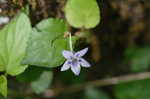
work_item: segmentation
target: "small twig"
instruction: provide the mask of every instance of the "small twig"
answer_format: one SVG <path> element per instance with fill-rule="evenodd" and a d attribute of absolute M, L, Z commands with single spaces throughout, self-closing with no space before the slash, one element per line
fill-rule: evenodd
<path fill-rule="evenodd" d="M 68 86 L 62 88 L 54 89 L 55 96 L 56 95 L 58 95 L 64 93 L 71 93 L 83 90 L 84 89 L 89 86 L 98 87 L 106 86 L 111 85 L 115 85 L 117 84 L 129 82 L 137 80 L 149 79 L 150 77 L 150 72 L 142 72 L 144 73 L 132 74 L 131 74 L 123 76 L 108 78 L 100 80 L 90 81 L 86 83 L 82 84 L 74 85 L 68 87 Z"/>

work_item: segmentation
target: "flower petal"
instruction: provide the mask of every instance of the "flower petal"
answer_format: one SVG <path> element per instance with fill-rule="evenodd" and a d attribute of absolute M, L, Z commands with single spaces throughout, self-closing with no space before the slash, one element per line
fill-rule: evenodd
<path fill-rule="evenodd" d="M 71 69 L 74 74 L 78 76 L 80 73 L 81 68 L 79 64 L 75 66 L 71 65 Z"/>
<path fill-rule="evenodd" d="M 80 59 L 79 61 L 82 67 L 90 67 L 91 66 L 85 59 L 81 58 Z"/>
<path fill-rule="evenodd" d="M 70 59 L 73 55 L 74 54 L 70 51 L 64 50 L 63 52 L 62 50 L 62 54 L 66 59 Z"/>
<path fill-rule="evenodd" d="M 75 53 L 76 58 L 77 57 L 81 57 L 85 55 L 87 53 L 88 49 L 89 48 L 85 48 Z"/>
<path fill-rule="evenodd" d="M 70 67 L 69 61 L 66 61 L 61 68 L 61 71 L 65 71 L 69 69 Z"/>

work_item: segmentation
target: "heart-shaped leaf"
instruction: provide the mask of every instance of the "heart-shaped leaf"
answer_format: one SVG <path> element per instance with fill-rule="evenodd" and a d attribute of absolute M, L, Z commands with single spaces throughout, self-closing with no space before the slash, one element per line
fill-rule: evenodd
<path fill-rule="evenodd" d="M 31 37 L 29 41 L 27 50 L 27 54 L 25 58 L 22 63 L 25 64 L 35 65 L 39 66 L 50 67 L 55 67 L 61 65 L 64 61 L 64 59 L 62 55 L 62 50 L 68 49 L 68 39 L 64 38 L 64 34 L 67 30 L 67 26 L 64 21 L 60 19 L 55 19 L 52 18 L 45 20 L 39 23 L 33 30 L 31 34 Z M 73 38 L 73 41 L 77 40 L 75 39 L 77 38 Z"/>
<path fill-rule="evenodd" d="M 21 13 L 16 17 L 0 31 L 0 71 L 5 71 L 9 74 L 12 75 L 16 75 L 24 71 L 27 67 L 26 65 L 22 65 L 20 64 L 22 60 L 25 55 L 25 52 L 29 35 L 31 31 L 31 27 L 29 19 L 24 13 Z"/>
<path fill-rule="evenodd" d="M 99 22 L 100 20 L 100 13 L 98 5 L 96 1 L 97 0 L 68 0 L 68 1 L 65 7 L 65 13 L 67 20 L 69 23 L 71 25 L 76 28 L 87 28 L 87 29 L 95 27 Z"/>

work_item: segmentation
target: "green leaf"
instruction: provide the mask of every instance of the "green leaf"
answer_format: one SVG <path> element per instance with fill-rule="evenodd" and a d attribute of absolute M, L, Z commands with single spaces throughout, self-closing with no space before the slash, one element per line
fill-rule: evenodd
<path fill-rule="evenodd" d="M 34 92 L 38 94 L 42 93 L 43 92 L 48 88 L 52 81 L 53 75 L 53 73 L 51 72 L 43 72 L 43 73 L 38 80 L 35 81 L 31 83 L 31 87 Z"/>
<path fill-rule="evenodd" d="M 0 78 L 0 93 L 5 97 L 7 97 L 7 78 L 3 75 L 1 75 Z"/>
<path fill-rule="evenodd" d="M 62 51 L 69 48 L 68 45 L 68 39 L 64 38 L 64 34 L 67 30 L 67 27 L 64 21 L 59 19 L 54 19 L 50 18 L 50 19 L 45 20 L 41 22 L 37 25 L 35 29 L 34 28 L 31 34 L 31 39 L 29 41 L 27 50 L 27 54 L 25 58 L 22 63 L 24 64 L 28 64 L 33 65 L 47 67 L 53 67 L 60 66 L 64 61 L 64 59 L 62 55 Z M 77 39 L 73 37 L 73 41 L 75 42 L 76 40 Z"/>
<path fill-rule="evenodd" d="M 110 99 L 108 95 L 102 91 L 95 88 L 89 87 L 88 88 L 87 87 L 85 91 L 85 95 L 84 99 Z"/>
<path fill-rule="evenodd" d="M 67 20 L 69 23 L 71 25 L 76 28 L 83 28 L 81 27 L 89 29 L 90 28 L 94 28 L 100 21 L 100 13 L 98 5 L 96 1 L 97 0 L 68 0 L 68 1 L 65 7 L 65 13 Z"/>
<path fill-rule="evenodd" d="M 33 66 L 29 66 L 24 72 L 17 76 L 16 77 L 17 80 L 21 82 L 31 82 L 37 80 L 44 71 L 50 71 L 50 69 L 48 68 L 39 67 Z"/>
<path fill-rule="evenodd" d="M 13 75 L 17 75 L 23 72 L 27 67 L 27 65 L 21 65 L 20 63 L 25 55 L 25 52 L 29 35 L 31 31 L 31 28 L 29 18 L 23 13 L 21 13 L 16 17 L 7 25 L 0 31 L 0 71 L 6 71 L 8 74 Z"/>
<path fill-rule="evenodd" d="M 46 19 L 42 21 L 38 24 L 37 23 L 36 28 L 40 31 L 45 32 L 43 31 L 47 32 L 51 32 L 52 34 L 51 33 L 52 38 L 55 38 L 59 36 L 60 34 L 60 36 L 64 35 L 64 32 L 67 32 L 68 28 L 66 23 L 63 21 L 65 20 L 53 18 L 48 18 L 50 19 Z"/>
<path fill-rule="evenodd" d="M 149 67 L 150 69 L 150 47 L 146 47 L 142 48 L 128 48 L 126 51 L 126 60 L 129 61 L 130 61 L 131 65 L 131 70 L 135 72 L 139 72 L 147 70 Z"/>
<path fill-rule="evenodd" d="M 118 84 L 120 85 L 116 85 L 115 89 L 115 93 L 116 99 L 150 99 L 150 79 L 146 79 L 148 80 L 133 81 L 133 82 Z"/>

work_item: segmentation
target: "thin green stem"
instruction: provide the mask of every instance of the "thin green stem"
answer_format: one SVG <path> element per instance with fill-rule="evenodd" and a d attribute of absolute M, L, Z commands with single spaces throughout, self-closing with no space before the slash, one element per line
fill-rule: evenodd
<path fill-rule="evenodd" d="M 72 37 L 70 31 L 69 34 L 69 41 L 70 51 L 73 52 L 72 41 Z"/>

